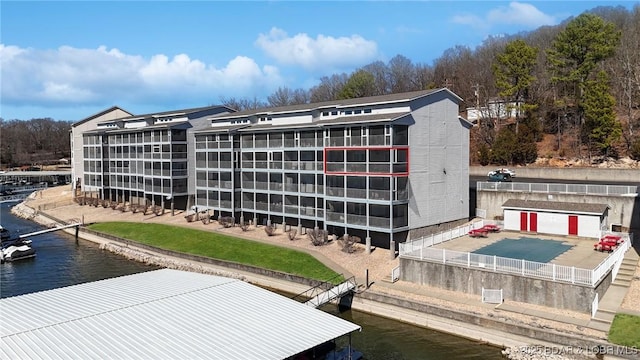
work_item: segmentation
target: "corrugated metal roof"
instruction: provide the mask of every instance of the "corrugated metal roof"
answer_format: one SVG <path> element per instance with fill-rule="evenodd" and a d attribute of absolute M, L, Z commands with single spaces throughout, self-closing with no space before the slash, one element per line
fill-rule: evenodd
<path fill-rule="evenodd" d="M 575 213 L 594 214 L 601 215 L 606 212 L 609 206 L 607 204 L 587 203 L 562 202 L 556 201 L 538 201 L 530 200 L 508 199 L 502 206 L 503 208 L 526 209 L 545 210 L 559 212 L 568 212 Z"/>
<path fill-rule="evenodd" d="M 163 269 L 42 292 L 0 299 L 0 359 L 49 359 L 53 358 L 76 359 L 244 359 L 284 359 L 351 332 L 361 330 L 360 326 L 240 280 L 168 269 Z"/>

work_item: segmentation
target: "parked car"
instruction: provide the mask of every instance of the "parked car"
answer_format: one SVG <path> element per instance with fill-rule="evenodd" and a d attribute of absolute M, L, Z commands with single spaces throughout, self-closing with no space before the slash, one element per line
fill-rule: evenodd
<path fill-rule="evenodd" d="M 510 182 L 511 180 L 511 176 L 507 173 L 498 172 L 494 172 L 489 175 L 489 181 L 492 182 Z"/>
<path fill-rule="evenodd" d="M 488 176 L 490 176 L 493 174 L 500 173 L 504 173 L 509 174 L 509 175 L 511 178 L 516 177 L 516 172 L 513 170 L 506 168 L 500 168 L 498 169 L 497 169 L 488 173 Z"/>

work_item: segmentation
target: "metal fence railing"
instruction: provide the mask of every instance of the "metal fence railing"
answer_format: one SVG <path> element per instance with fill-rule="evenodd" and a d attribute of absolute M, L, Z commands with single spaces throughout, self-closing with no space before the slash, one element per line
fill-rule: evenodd
<path fill-rule="evenodd" d="M 497 191 L 516 192 L 539 193 L 553 193 L 576 194 L 598 195 L 617 196 L 625 196 L 638 194 L 638 186 L 610 185 L 578 184 L 542 183 L 503 182 L 477 182 L 477 191 Z"/>

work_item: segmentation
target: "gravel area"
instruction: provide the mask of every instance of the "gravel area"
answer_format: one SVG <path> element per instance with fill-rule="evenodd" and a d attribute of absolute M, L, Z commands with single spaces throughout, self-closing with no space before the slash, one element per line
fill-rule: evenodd
<path fill-rule="evenodd" d="M 64 221 L 82 221 L 86 223 L 108 221 L 154 222 L 225 233 L 244 238 L 295 248 L 312 254 L 336 271 L 348 276 L 354 275 L 363 283 L 366 269 L 368 270 L 370 290 L 395 296 L 494 318 L 503 319 L 510 322 L 525 324 L 538 328 L 543 328 L 602 340 L 606 339 L 606 334 L 601 331 L 565 323 L 502 310 L 487 304 L 482 304 L 478 295 L 463 294 L 401 281 L 392 284 L 384 281 L 399 262 L 398 257 L 392 258 L 388 249 L 375 248 L 367 255 L 364 244 L 357 244 L 353 253 L 344 252 L 338 242 L 334 241 L 324 246 L 314 246 L 305 235 L 298 235 L 291 241 L 282 227 L 278 225 L 274 236 L 268 236 L 262 227 L 251 226 L 246 232 L 238 227 L 225 228 L 215 221 L 205 225 L 202 221 L 187 222 L 183 211 L 176 211 L 173 215 L 168 211 L 162 215 L 146 215 L 85 205 L 81 206 L 70 201 L 72 194 L 67 185 L 48 189 L 34 193 L 23 203 L 33 209 L 39 210 Z M 636 276 L 623 303 L 622 308 L 640 312 L 640 267 L 636 271 Z M 553 317 L 557 315 L 589 320 L 590 315 L 581 313 L 522 303 L 508 302 L 523 309 L 541 310 Z"/>

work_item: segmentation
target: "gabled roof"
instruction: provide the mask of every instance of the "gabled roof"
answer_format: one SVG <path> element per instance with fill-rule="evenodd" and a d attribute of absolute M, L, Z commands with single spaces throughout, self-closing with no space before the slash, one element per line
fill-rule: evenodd
<path fill-rule="evenodd" d="M 236 279 L 168 269 L 163 269 L 40 292 L 0 299 L 0 307 L 4 310 L 0 319 L 0 359 L 28 358 L 35 359 L 215 359 L 235 360 L 286 359 L 316 346 L 361 329 L 358 325 L 291 299 Z"/>
<path fill-rule="evenodd" d="M 112 106 L 112 107 L 90 116 L 77 122 L 73 124 L 72 123 L 72 127 L 75 127 L 99 117 L 109 113 L 110 112 L 118 110 L 122 111 L 130 115 L 131 116 L 133 116 L 133 114 L 117 106 Z"/>
<path fill-rule="evenodd" d="M 225 109 L 229 111 L 235 111 L 227 106 L 219 105 L 211 106 L 201 107 L 166 111 L 135 115 L 131 115 L 127 117 L 122 117 L 111 121 L 124 121 L 136 119 L 140 119 L 140 120 L 152 118 L 156 118 L 166 116 L 185 116 L 207 110 L 214 109 Z M 112 122 L 110 121 L 104 121 L 107 122 Z"/>
<path fill-rule="evenodd" d="M 531 200 L 509 199 L 502 206 L 503 208 L 508 209 L 539 210 L 553 212 L 558 212 L 577 213 L 601 215 L 605 213 L 609 207 L 607 204 L 587 203 L 564 202 L 554 201 L 537 201 Z"/>

